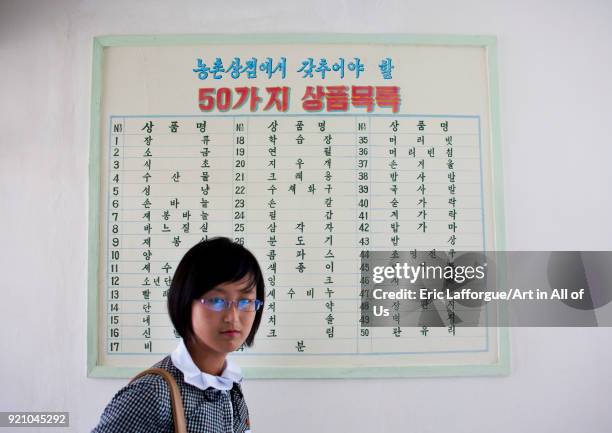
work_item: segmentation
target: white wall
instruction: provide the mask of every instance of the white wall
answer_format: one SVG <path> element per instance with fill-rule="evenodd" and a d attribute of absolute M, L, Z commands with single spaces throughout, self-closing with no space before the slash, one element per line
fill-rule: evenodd
<path fill-rule="evenodd" d="M 0 264 L 2 272 L 0 311 L 0 410 L 69 410 L 73 432 L 86 432 L 95 424 L 102 408 L 125 381 L 86 378 L 86 328 L 89 118 L 92 36 L 107 34 L 297 32 L 492 34 L 498 36 L 508 249 L 612 249 L 611 192 L 612 3 L 607 0 L 541 1 L 432 0 L 418 1 L 191 1 L 182 5 L 168 1 L 0 1 Z M 307 380 L 249 381 L 245 389 L 256 433 L 321 431 L 500 432 L 603 432 L 612 430 L 609 403 L 612 392 L 612 332 L 608 329 L 513 329 L 511 336 L 513 374 L 503 378 L 457 378 L 386 380 Z"/>

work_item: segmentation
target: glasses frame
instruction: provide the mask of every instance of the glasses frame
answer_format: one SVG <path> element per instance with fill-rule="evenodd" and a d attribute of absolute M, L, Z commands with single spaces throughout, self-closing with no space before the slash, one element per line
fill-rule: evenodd
<path fill-rule="evenodd" d="M 240 301 L 245 301 L 245 299 L 229 301 L 218 297 L 209 299 L 201 298 L 198 301 L 205 307 L 210 311 L 217 312 L 227 311 L 232 305 L 235 305 L 238 312 L 242 312 L 249 313 L 256 312 L 263 306 L 263 301 L 258 299 L 250 300 L 246 301 L 253 301 L 253 305 L 255 306 L 255 310 L 249 310 L 241 309 L 239 305 Z M 224 307 L 220 310 L 213 308 L 211 302 L 214 299 L 221 299 L 224 303 Z"/>

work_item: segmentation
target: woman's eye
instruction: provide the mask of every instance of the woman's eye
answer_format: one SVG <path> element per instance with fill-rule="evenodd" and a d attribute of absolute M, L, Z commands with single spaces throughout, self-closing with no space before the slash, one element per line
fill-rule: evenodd
<path fill-rule="evenodd" d="M 209 302 L 214 306 L 219 307 L 219 306 L 223 306 L 225 304 L 225 300 L 221 298 L 211 298 Z"/>
<path fill-rule="evenodd" d="M 255 300 L 247 299 L 240 299 L 238 302 L 238 307 L 244 309 L 244 308 L 248 308 L 254 301 Z"/>

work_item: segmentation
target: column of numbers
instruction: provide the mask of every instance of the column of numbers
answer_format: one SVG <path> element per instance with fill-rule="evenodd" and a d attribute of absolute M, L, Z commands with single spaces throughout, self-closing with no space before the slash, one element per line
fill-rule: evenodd
<path fill-rule="evenodd" d="M 235 122 L 234 133 L 233 175 L 233 233 L 234 241 L 240 244 L 245 244 L 246 220 L 247 168 L 247 133 L 245 125 L 245 121 L 239 120 Z"/>
<path fill-rule="evenodd" d="M 119 352 L 121 334 L 120 325 L 120 281 L 121 231 L 121 223 L 122 219 L 121 212 L 121 192 L 124 134 L 124 120 L 116 118 L 112 120 L 111 129 L 110 168 L 109 172 L 110 178 L 108 232 L 109 251 L 108 264 L 108 346 L 108 352 Z"/>
<path fill-rule="evenodd" d="M 361 265 L 359 287 L 368 283 L 369 277 L 369 269 L 364 269 L 363 266 L 368 266 L 369 251 L 371 239 L 370 210 L 370 189 L 371 185 L 370 180 L 370 140 L 368 128 L 368 123 L 366 119 L 356 119 L 356 149 L 355 160 L 356 168 L 357 232 L 357 248 L 360 252 Z M 359 328 L 359 337 L 364 338 L 369 338 L 370 332 L 368 326 L 370 318 L 368 314 L 362 314 L 362 311 L 367 312 L 369 306 L 360 304 L 359 322 L 361 326 Z"/>

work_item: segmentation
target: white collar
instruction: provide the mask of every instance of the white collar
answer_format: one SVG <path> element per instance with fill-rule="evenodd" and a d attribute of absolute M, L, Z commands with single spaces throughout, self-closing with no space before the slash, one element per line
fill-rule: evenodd
<path fill-rule="evenodd" d="M 212 387 L 219 390 L 231 390 L 234 382 L 240 383 L 243 377 L 240 368 L 228 359 L 226 359 L 225 368 L 220 376 L 216 376 L 202 372 L 193 361 L 183 340 L 181 339 L 176 349 L 172 352 L 171 359 L 174 365 L 183 373 L 185 382 L 203 390 Z"/>

